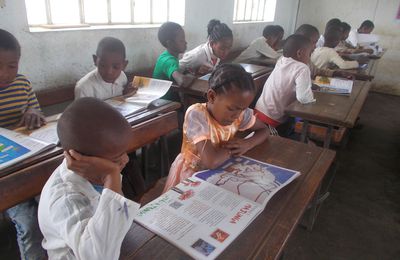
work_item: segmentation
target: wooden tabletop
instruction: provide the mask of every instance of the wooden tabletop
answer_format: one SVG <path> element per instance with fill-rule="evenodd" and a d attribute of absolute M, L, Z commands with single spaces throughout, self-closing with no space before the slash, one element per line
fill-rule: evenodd
<path fill-rule="evenodd" d="M 295 228 L 307 206 L 311 200 L 334 159 L 335 155 L 334 151 L 297 142 L 279 137 L 270 137 L 266 142 L 249 151 L 246 155 L 257 160 L 300 171 L 300 177 L 274 195 L 267 205 L 265 209 L 218 258 L 223 259 L 275 259 L 280 255 L 289 237 Z M 137 224 L 134 223 L 125 238 L 121 250 L 121 259 L 191 259 L 188 255 L 157 235 Z"/>
<path fill-rule="evenodd" d="M 290 116 L 299 117 L 305 120 L 322 123 L 329 125 L 349 128 L 353 127 L 365 101 L 370 87 L 370 82 L 362 81 L 355 81 L 350 96 L 330 94 L 331 93 L 314 92 L 314 97 L 316 98 L 316 102 L 311 104 L 302 104 L 296 100 L 296 101 L 289 105 L 285 111 Z"/>

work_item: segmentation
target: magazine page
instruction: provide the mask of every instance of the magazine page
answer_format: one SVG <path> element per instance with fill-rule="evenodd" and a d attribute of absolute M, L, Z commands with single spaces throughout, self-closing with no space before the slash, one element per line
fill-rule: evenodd
<path fill-rule="evenodd" d="M 169 89 L 172 84 L 171 81 L 155 79 L 151 78 L 135 76 L 133 80 L 134 86 L 138 87 L 137 92 L 132 96 L 125 99 L 126 102 L 131 103 L 137 104 L 146 105 L 146 106 L 154 100 L 158 99 L 165 95 Z"/>
<path fill-rule="evenodd" d="M 219 255 L 251 222 L 262 210 L 258 204 L 204 181 L 199 179 L 190 178 L 185 180 L 155 200 L 147 204 L 140 209 L 135 221 L 159 235 L 191 256 L 196 259 L 213 259 Z"/>
<path fill-rule="evenodd" d="M 8 129 L 0 128 L 0 169 L 3 169 L 22 160 L 34 155 L 45 150 L 55 146 L 55 145 L 40 141 L 20 133 L 9 130 Z"/>
<path fill-rule="evenodd" d="M 46 143 L 57 145 L 59 142 L 59 140 L 57 132 L 57 124 L 59 117 L 60 119 L 61 114 L 57 114 L 55 115 L 49 116 L 45 118 L 46 120 L 46 124 L 37 129 L 31 130 L 27 129 L 25 126 L 14 129 L 14 131 L 21 133 Z"/>
<path fill-rule="evenodd" d="M 115 97 L 107 100 L 105 100 L 105 102 L 111 105 L 125 117 L 135 113 L 137 113 L 145 109 L 147 107 L 144 105 L 135 104 L 128 102 L 126 102 L 123 98 L 119 97 Z"/>
<path fill-rule="evenodd" d="M 341 79 L 337 78 L 331 78 L 327 77 L 317 76 L 314 82 L 316 84 L 320 87 L 317 91 L 323 92 L 327 92 L 337 94 L 343 94 L 350 95 L 352 90 L 353 82 L 352 80 Z"/>
<path fill-rule="evenodd" d="M 244 156 L 231 158 L 220 167 L 216 169 L 199 172 L 195 174 L 195 178 L 201 179 L 246 198 L 259 204 L 264 208 L 273 195 L 300 175 L 298 171 L 291 170 L 255 160 Z"/>

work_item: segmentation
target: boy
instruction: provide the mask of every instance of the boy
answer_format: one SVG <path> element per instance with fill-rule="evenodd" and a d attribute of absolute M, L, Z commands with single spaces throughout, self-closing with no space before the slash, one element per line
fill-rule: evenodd
<path fill-rule="evenodd" d="M 374 27 L 374 23 L 373 22 L 369 20 L 364 20 L 358 29 L 350 31 L 349 35 L 346 41 L 352 46 L 352 47 L 357 48 L 359 44 L 359 34 L 369 34 L 373 31 Z"/>
<path fill-rule="evenodd" d="M 29 129 L 37 128 L 41 126 L 45 123 L 44 117 L 41 113 L 39 104 L 29 82 L 26 77 L 18 73 L 18 67 L 21 54 L 21 48 L 16 38 L 10 33 L 4 30 L 0 29 L 0 127 L 9 128 L 11 129 L 20 126 L 24 126 Z M 21 203 L 7 210 L 7 213 L 15 225 L 17 233 L 17 239 L 20 252 L 21 259 L 45 259 L 45 253 L 40 244 L 42 239 L 37 222 L 37 203 L 33 198 L 31 200 Z"/>
<path fill-rule="evenodd" d="M 311 103 L 315 101 L 311 88 L 312 85 L 310 71 L 308 65 L 313 47 L 308 39 L 304 36 L 295 34 L 287 38 L 283 48 L 283 57 L 278 60 L 274 69 L 264 86 L 263 91 L 255 106 L 256 117 L 271 127 L 277 128 L 280 135 L 286 135 L 288 130 L 286 125 L 284 124 L 288 119 L 284 111 L 289 104 L 297 100 L 303 104 Z"/>
<path fill-rule="evenodd" d="M 282 40 L 283 34 L 279 26 L 271 25 L 267 25 L 263 31 L 263 36 L 258 38 L 251 42 L 251 43 L 235 60 L 236 63 L 243 63 L 248 62 L 253 59 L 261 58 L 268 59 L 273 59 L 275 60 L 279 58 L 281 54 L 276 51 L 279 43 Z"/>
<path fill-rule="evenodd" d="M 179 62 L 178 58 L 179 54 L 184 53 L 186 49 L 187 44 L 185 39 L 185 35 L 184 31 L 180 25 L 176 23 L 172 22 L 167 22 L 162 24 L 158 32 L 158 38 L 160 42 L 166 49 L 158 58 L 153 72 L 153 78 L 167 80 L 172 80 L 176 82 L 179 86 L 186 87 L 190 85 L 195 78 L 190 75 L 186 75 L 182 74 L 179 70 Z M 179 97 L 173 92 L 170 89 L 164 97 L 164 98 L 169 100 L 178 101 Z"/>
<path fill-rule="evenodd" d="M 323 47 L 316 48 L 312 54 L 311 59 L 312 63 L 319 68 L 326 68 L 332 63 L 341 69 L 353 69 L 358 68 L 360 63 L 365 63 L 369 61 L 364 57 L 360 56 L 357 61 L 347 61 L 340 57 L 334 48 L 337 46 L 340 41 L 342 36 L 342 32 L 341 28 L 337 27 L 331 27 L 324 33 L 325 42 Z"/>
<path fill-rule="evenodd" d="M 340 19 L 336 18 L 331 18 L 326 24 L 325 28 L 325 32 L 326 32 L 330 29 L 328 28 L 334 27 L 341 28 L 341 23 Z M 316 44 L 316 47 L 322 47 L 324 46 L 325 40 L 324 35 L 321 34 L 321 35 Z"/>
<path fill-rule="evenodd" d="M 124 44 L 118 39 L 111 37 L 104 37 L 99 43 L 96 51 L 96 55 L 93 55 L 93 61 L 96 67 L 97 68 L 90 72 L 78 81 L 75 88 L 75 99 L 86 97 L 94 97 L 103 100 L 117 96 L 124 95 L 134 91 L 134 88 L 129 84 L 127 84 L 127 77 L 123 71 L 126 67 L 128 63 L 126 59 L 126 52 Z"/>
<path fill-rule="evenodd" d="M 73 102 L 64 112 L 58 122 L 57 131 L 66 157 L 62 163 L 53 173 L 44 186 L 41 196 L 38 215 L 40 228 L 44 236 L 43 246 L 47 251 L 50 259 L 118 259 L 122 242 L 133 221 L 134 216 L 139 206 L 134 202 L 122 197 L 120 172 L 128 160 L 126 152 L 131 135 L 131 128 L 123 116 L 106 103 L 94 98 L 82 98 Z"/>

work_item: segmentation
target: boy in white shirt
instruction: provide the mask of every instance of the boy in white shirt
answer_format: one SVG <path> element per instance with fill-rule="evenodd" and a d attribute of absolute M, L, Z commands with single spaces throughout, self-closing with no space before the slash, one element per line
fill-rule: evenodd
<path fill-rule="evenodd" d="M 39 225 L 44 237 L 42 245 L 47 251 L 49 259 L 118 259 L 122 242 L 132 223 L 139 206 L 138 204 L 123 197 L 121 189 L 121 179 L 120 172 L 128 160 L 126 152 L 131 135 L 131 128 L 123 116 L 109 105 L 95 98 L 82 98 L 72 103 L 64 112 L 58 122 L 58 135 L 66 157 L 62 163 L 53 173 L 42 190 L 38 213 Z"/>
<path fill-rule="evenodd" d="M 99 42 L 95 55 L 93 55 L 93 59 L 96 69 L 90 72 L 78 81 L 75 87 L 75 99 L 86 97 L 94 97 L 103 100 L 113 97 L 129 93 L 134 91 L 134 88 L 129 84 L 127 84 L 127 77 L 123 71 L 126 67 L 128 63 L 126 59 L 126 52 L 124 44 L 118 39 L 111 37 L 105 37 Z"/>
<path fill-rule="evenodd" d="M 347 44 L 348 43 L 355 48 L 359 47 L 359 34 L 371 34 L 374 28 L 374 24 L 373 22 L 369 20 L 365 20 L 360 26 L 357 30 L 351 30 L 347 39 L 346 40 Z"/>
<path fill-rule="evenodd" d="M 342 22 L 337 18 L 331 18 L 326 24 L 324 33 L 328 31 L 330 27 L 336 27 L 341 28 Z M 316 44 L 316 47 L 323 47 L 325 42 L 325 39 L 323 34 L 321 34 Z"/>
<path fill-rule="evenodd" d="M 245 63 L 250 61 L 253 59 L 263 58 L 264 59 L 271 59 L 275 60 L 279 58 L 281 54 L 277 52 L 277 47 L 280 42 L 283 38 L 282 27 L 273 25 L 267 25 L 263 31 L 263 36 L 258 38 L 251 42 L 249 46 L 236 58 L 234 62 L 239 63 Z"/>
<path fill-rule="evenodd" d="M 311 87 L 312 86 L 310 71 L 308 65 L 313 47 L 309 39 L 302 35 L 295 34 L 287 38 L 283 48 L 283 56 L 278 60 L 274 69 L 264 86 L 263 91 L 255 106 L 256 117 L 271 127 L 276 128 L 281 135 L 286 129 L 280 129 L 279 127 L 284 125 L 288 118 L 285 114 L 285 108 L 297 99 L 302 104 L 310 103 L 315 101 Z"/>

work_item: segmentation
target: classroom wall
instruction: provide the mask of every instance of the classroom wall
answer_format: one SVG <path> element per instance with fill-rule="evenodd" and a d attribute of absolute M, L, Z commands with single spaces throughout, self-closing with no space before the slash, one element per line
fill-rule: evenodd
<path fill-rule="evenodd" d="M 127 57 L 129 61 L 127 71 L 137 70 L 153 66 L 158 56 L 163 50 L 157 39 L 158 28 L 140 28 L 80 30 L 42 32 L 29 32 L 26 15 L 24 0 L 6 0 L 6 7 L 0 9 L 0 27 L 9 31 L 17 37 L 22 46 L 22 56 L 20 64 L 20 72 L 26 75 L 31 80 L 34 90 L 56 87 L 74 83 L 85 74 L 94 68 L 91 56 L 94 52 L 98 41 L 105 36 L 112 36 L 121 39 L 127 47 Z M 235 36 L 234 48 L 244 47 L 253 39 L 261 35 L 262 30 L 267 23 L 232 24 L 234 0 L 186 0 L 185 29 L 189 50 L 206 40 L 206 25 L 210 19 L 217 18 L 226 23 L 232 28 Z M 298 0 L 277 0 L 277 5 L 275 23 L 280 24 L 287 31 L 293 32 Z"/>
<path fill-rule="evenodd" d="M 363 20 L 368 19 L 373 21 L 376 29 L 372 32 L 379 35 L 381 39 L 380 43 L 383 47 L 388 49 L 377 65 L 375 73 L 375 79 L 372 86 L 375 90 L 387 93 L 400 95 L 400 75 L 399 71 L 400 65 L 400 21 L 395 19 L 396 14 L 400 4 L 400 0 L 337 0 L 333 1 L 329 0 L 300 0 L 297 24 L 309 23 L 318 27 L 322 34 L 326 23 L 331 18 L 336 17 L 349 23 L 354 28 L 358 28 Z"/>

